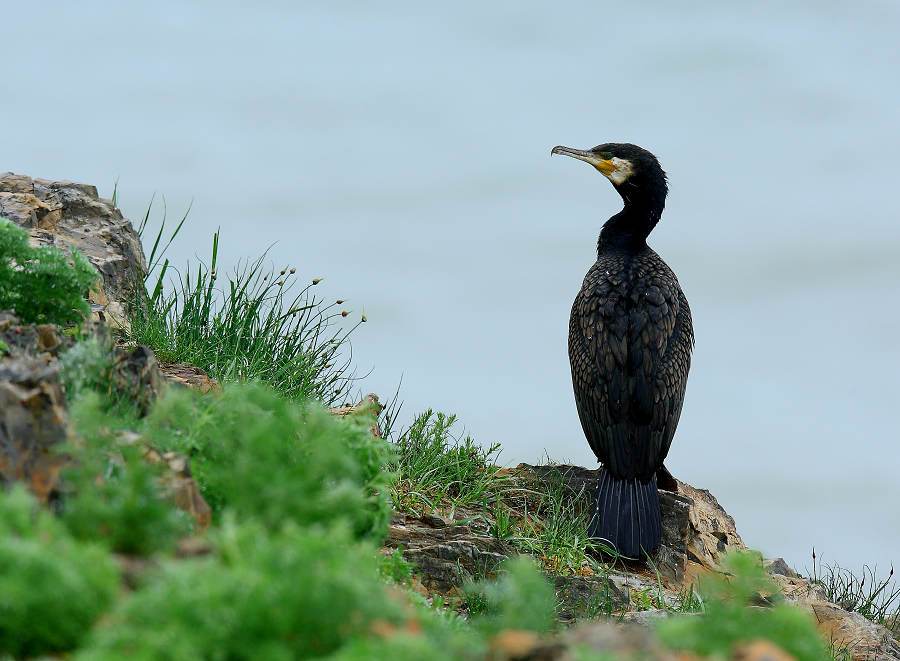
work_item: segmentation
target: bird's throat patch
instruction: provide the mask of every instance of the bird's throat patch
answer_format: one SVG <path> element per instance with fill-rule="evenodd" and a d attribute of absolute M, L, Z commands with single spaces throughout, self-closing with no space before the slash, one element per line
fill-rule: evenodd
<path fill-rule="evenodd" d="M 615 157 L 610 160 L 602 162 L 605 164 L 607 163 L 611 165 L 609 173 L 604 169 L 597 167 L 605 176 L 616 185 L 624 183 L 633 173 L 633 167 L 631 161 Z"/>

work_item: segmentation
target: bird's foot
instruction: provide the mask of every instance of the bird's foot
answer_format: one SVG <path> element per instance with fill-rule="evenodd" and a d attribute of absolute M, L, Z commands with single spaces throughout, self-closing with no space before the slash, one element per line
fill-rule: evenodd
<path fill-rule="evenodd" d="M 662 490 L 677 493 L 678 491 L 678 482 L 665 466 L 663 466 L 656 472 L 657 482 L 657 487 Z"/>

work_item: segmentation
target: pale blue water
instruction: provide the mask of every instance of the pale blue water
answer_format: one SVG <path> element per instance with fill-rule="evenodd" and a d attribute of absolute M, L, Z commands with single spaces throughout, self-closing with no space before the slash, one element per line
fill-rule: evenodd
<path fill-rule="evenodd" d="M 582 163 L 548 157 L 555 143 L 586 147 L 613 140 L 638 142 L 656 152 L 669 173 L 672 191 L 666 213 L 651 242 L 678 273 L 693 309 L 698 341 L 684 413 L 668 464 L 678 477 L 711 490 L 731 512 L 747 542 L 804 568 L 811 548 L 846 565 L 900 560 L 899 350 L 900 222 L 894 203 L 900 174 L 899 6 L 892 2 L 701 3 L 576 3 L 564 11 L 541 2 L 460 2 L 437 8 L 424 3 L 301 2 L 7 3 L 4 8 L 0 169 L 96 183 L 107 196 L 118 176 L 121 204 L 130 218 L 140 217 L 153 191 L 164 194 L 174 214 L 194 200 L 191 222 L 172 254 L 178 262 L 208 251 L 210 234 L 221 226 L 226 263 L 256 255 L 273 242 L 272 259 L 327 278 L 322 293 L 346 298 L 370 319 L 355 340 L 355 357 L 362 371 L 374 368 L 363 389 L 391 393 L 402 375 L 407 413 L 433 406 L 457 412 L 478 440 L 503 442 L 505 462 L 536 461 L 543 455 L 591 464 L 572 403 L 565 345 L 569 305 L 593 256 L 596 233 L 620 202 L 608 183 Z"/>

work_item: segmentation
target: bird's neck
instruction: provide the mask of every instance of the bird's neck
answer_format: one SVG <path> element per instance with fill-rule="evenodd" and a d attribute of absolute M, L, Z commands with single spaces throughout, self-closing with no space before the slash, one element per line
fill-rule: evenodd
<path fill-rule="evenodd" d="M 598 252 L 607 247 L 637 251 L 646 245 L 646 239 L 659 221 L 665 205 L 665 194 L 646 196 L 631 196 L 621 191 L 625 205 L 622 211 L 610 218 L 603 226 L 598 241 Z"/>

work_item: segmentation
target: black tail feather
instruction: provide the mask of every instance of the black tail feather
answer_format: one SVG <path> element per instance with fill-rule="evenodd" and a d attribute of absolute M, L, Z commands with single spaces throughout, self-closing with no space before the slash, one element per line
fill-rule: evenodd
<path fill-rule="evenodd" d="M 591 538 L 610 545 L 621 555 L 627 558 L 643 559 L 645 554 L 652 554 L 659 547 L 661 539 L 661 519 L 656 477 L 646 480 L 616 478 L 605 469 L 601 469 L 595 505 L 588 531 Z"/>

